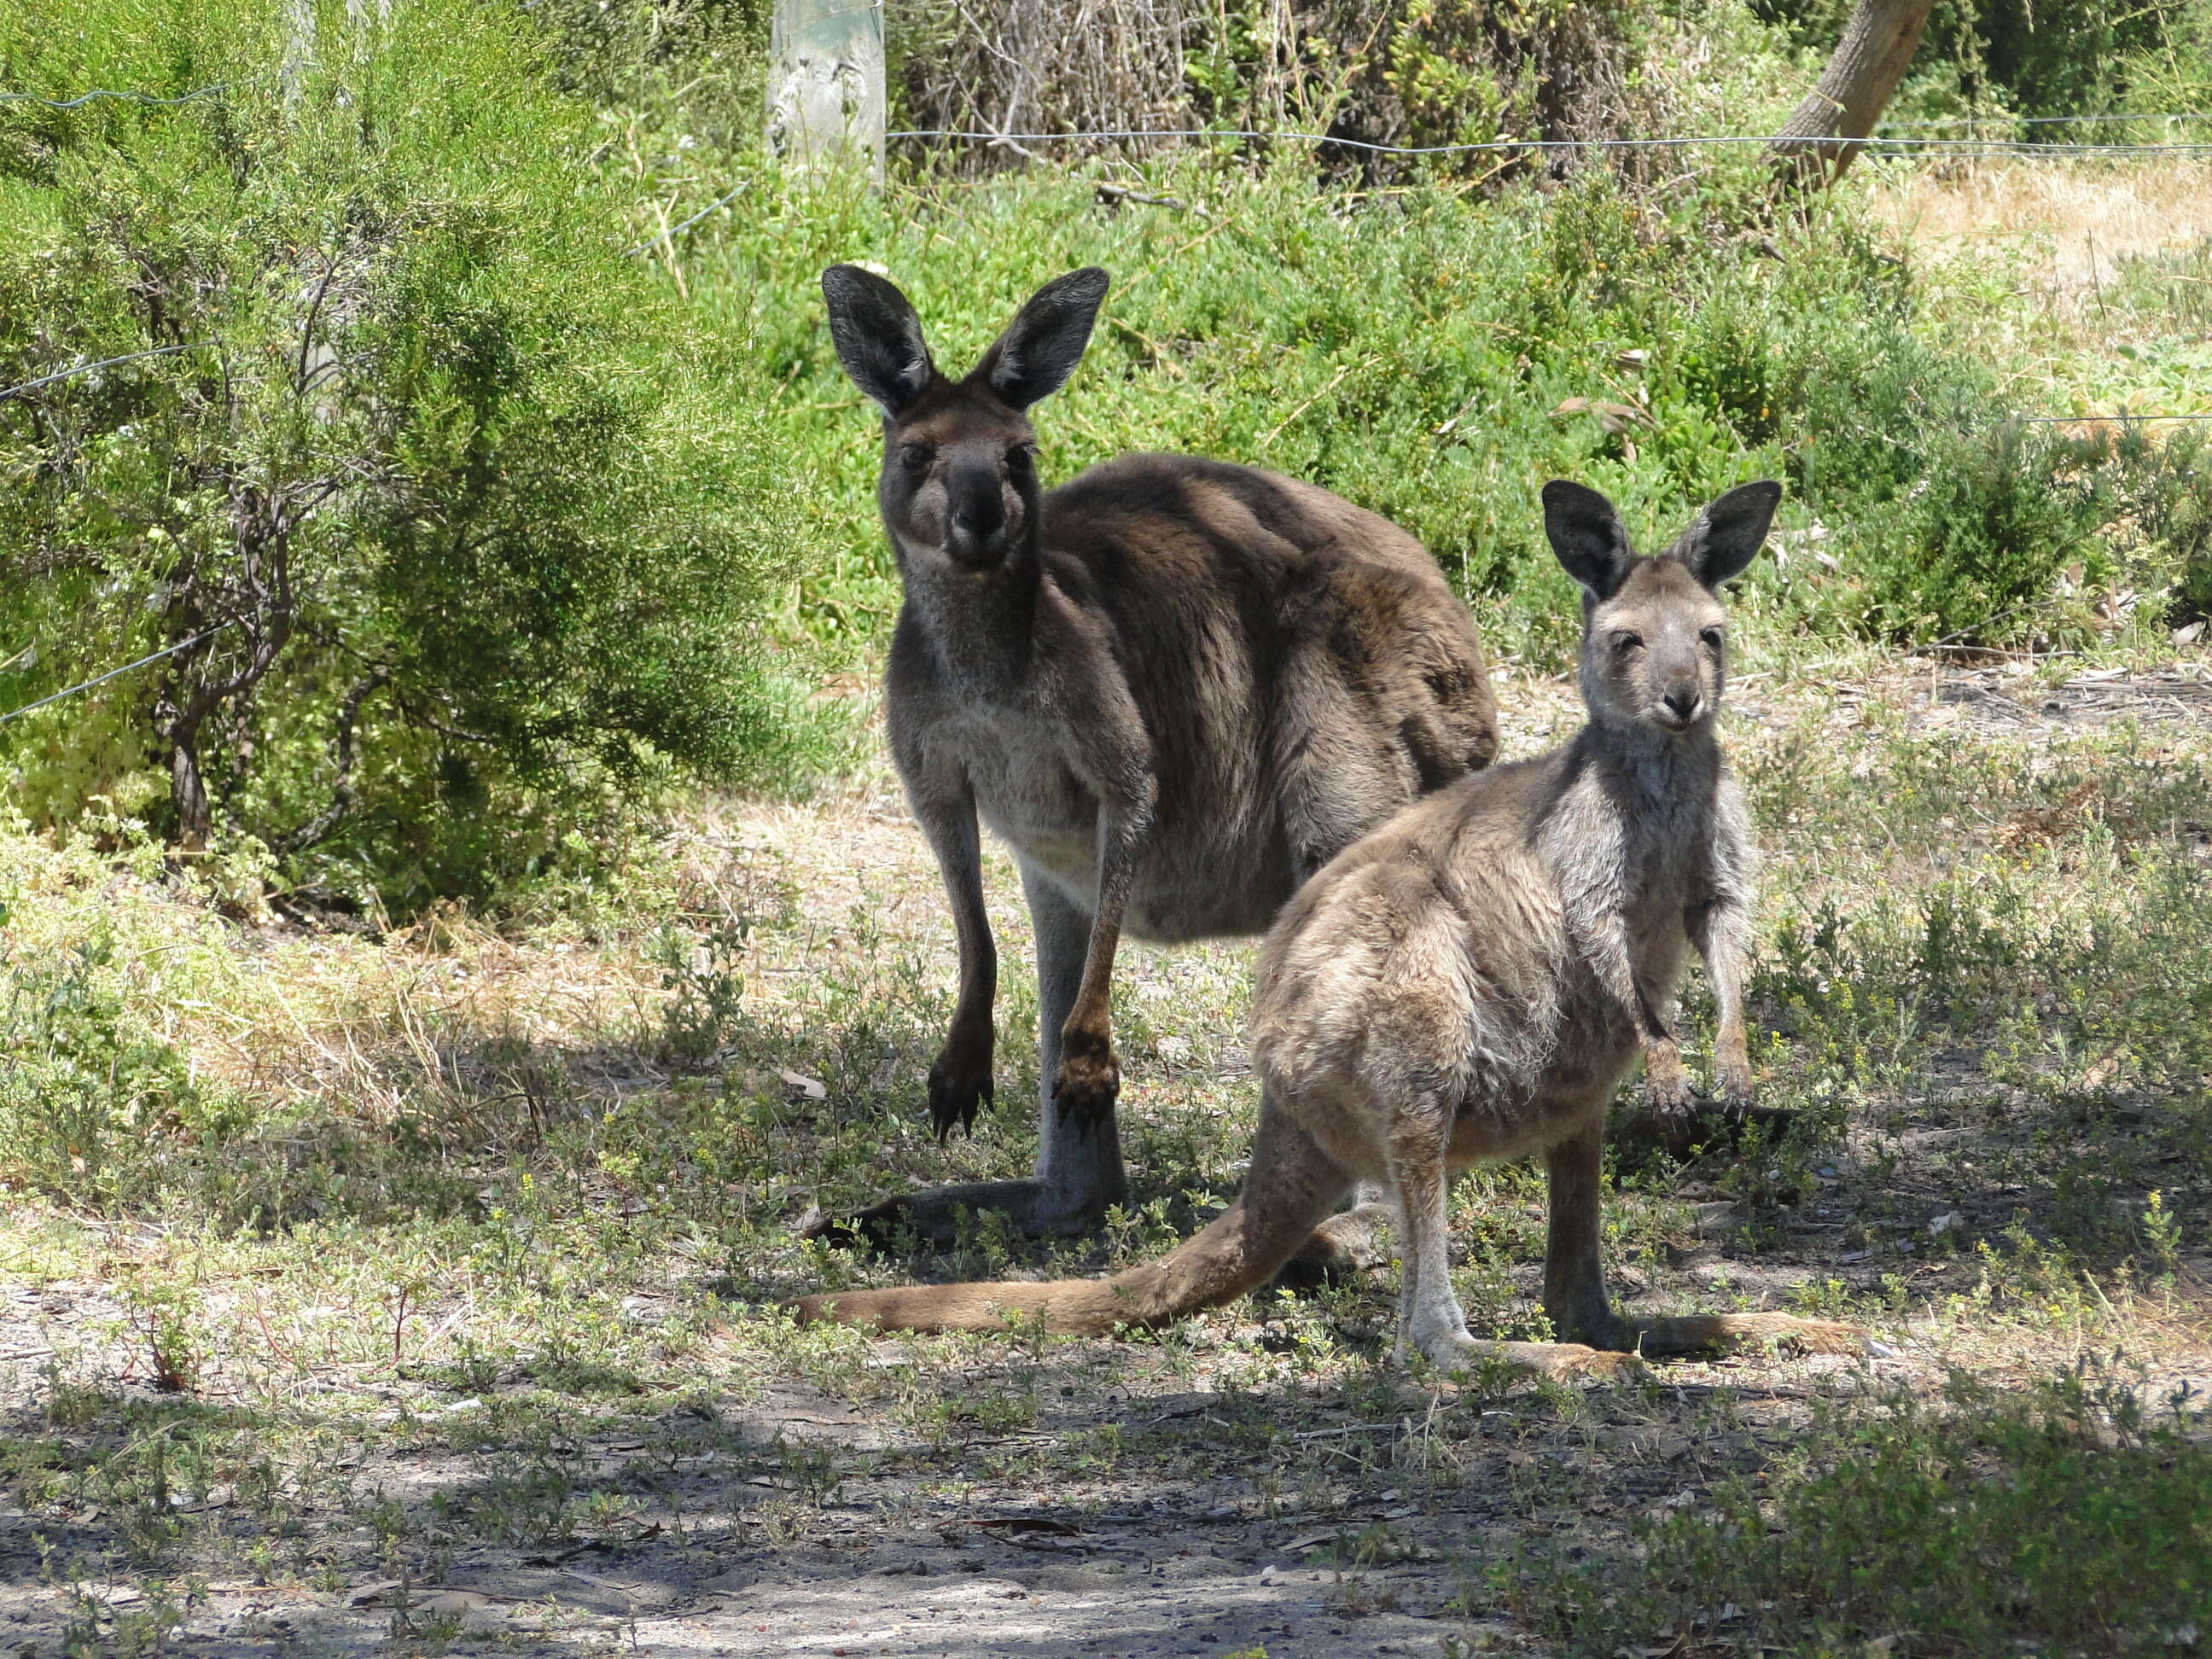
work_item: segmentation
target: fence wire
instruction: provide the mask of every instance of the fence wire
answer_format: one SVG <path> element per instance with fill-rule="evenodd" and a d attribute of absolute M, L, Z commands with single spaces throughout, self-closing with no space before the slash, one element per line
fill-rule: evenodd
<path fill-rule="evenodd" d="M 1146 140 L 1221 140 L 1310 143 L 1387 156 L 1412 157 L 1530 151 L 1626 151 L 1755 145 L 1820 149 L 1853 149 L 1890 154 L 1935 154 L 1972 156 L 2212 155 L 2212 141 L 2144 143 L 2041 143 L 2002 139 L 1730 134 L 1566 139 L 1513 138 L 1437 145 L 1392 144 L 1305 131 L 1211 128 L 1128 129 L 1015 133 L 953 129 L 896 130 L 884 134 L 887 141 L 959 141 L 1004 146 L 1091 142 L 1112 143 Z"/>
<path fill-rule="evenodd" d="M 102 99 L 134 102 L 151 106 L 165 106 L 182 104 L 219 94 L 225 89 L 220 82 L 177 96 L 165 97 L 137 91 L 95 88 L 70 98 L 58 100 L 25 92 L 0 92 L 0 102 L 28 102 L 61 110 L 73 109 Z"/>
<path fill-rule="evenodd" d="M 0 717 L 0 725 L 3 725 L 45 707 L 95 687 L 136 669 L 184 651 L 220 633 L 234 624 L 227 621 L 185 641 L 166 647 L 16 709 Z"/>
<path fill-rule="evenodd" d="M 201 340 L 134 352 L 68 367 L 14 386 L 0 388 L 0 403 L 76 375 L 145 359 L 164 357 L 214 344 L 212 340 Z"/>

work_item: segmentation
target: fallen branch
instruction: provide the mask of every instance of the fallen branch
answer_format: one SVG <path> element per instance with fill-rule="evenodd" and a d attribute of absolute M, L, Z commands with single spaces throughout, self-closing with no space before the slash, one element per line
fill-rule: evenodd
<path fill-rule="evenodd" d="M 1163 207 L 1177 211 L 1194 211 L 1201 219 L 1208 216 L 1202 208 L 1195 208 L 1176 198 L 1152 193 L 1109 181 L 1100 180 L 1094 185 L 1095 191 L 1103 204 L 1111 205 L 1124 202 L 1132 202 Z"/>

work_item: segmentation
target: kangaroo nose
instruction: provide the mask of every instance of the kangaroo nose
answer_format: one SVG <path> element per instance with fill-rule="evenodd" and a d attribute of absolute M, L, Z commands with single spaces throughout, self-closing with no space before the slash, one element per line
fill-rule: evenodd
<path fill-rule="evenodd" d="M 1702 700 L 1700 692 L 1695 687 L 1676 687 L 1666 692 L 1662 699 L 1668 709 L 1686 724 L 1694 718 L 1698 711 Z"/>
<path fill-rule="evenodd" d="M 988 495 L 977 494 L 963 500 L 956 507 L 952 519 L 956 528 L 970 536 L 980 539 L 999 528 L 1003 521 L 1003 511 L 994 491 Z"/>
<path fill-rule="evenodd" d="M 978 545 L 1003 527 L 1006 519 L 1000 478 L 994 469 L 962 467 L 951 480 L 951 525 L 957 537 Z"/>

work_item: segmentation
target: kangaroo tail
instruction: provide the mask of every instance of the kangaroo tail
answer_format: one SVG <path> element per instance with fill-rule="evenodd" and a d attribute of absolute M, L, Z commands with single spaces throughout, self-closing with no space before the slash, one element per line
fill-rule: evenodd
<path fill-rule="evenodd" d="M 800 1323 L 834 1322 L 917 1332 L 988 1331 L 1001 1328 L 1006 1316 L 1041 1316 L 1048 1331 L 1073 1334 L 1107 1334 L 1120 1328 L 1152 1328 L 1231 1299 L 1264 1283 L 1300 1249 L 1352 1182 L 1272 1100 L 1263 1102 L 1261 1123 L 1243 1193 L 1221 1216 L 1164 1258 L 1101 1279 L 1043 1282 L 984 1282 L 823 1293 L 794 1303 Z"/>
<path fill-rule="evenodd" d="M 1776 1314 L 1664 1316 L 1635 1322 L 1638 1352 L 1650 1358 L 1754 1351 L 1770 1345 L 1796 1353 L 1862 1354 L 1869 1351 L 1867 1334 L 1855 1327 L 1834 1322 Z"/>

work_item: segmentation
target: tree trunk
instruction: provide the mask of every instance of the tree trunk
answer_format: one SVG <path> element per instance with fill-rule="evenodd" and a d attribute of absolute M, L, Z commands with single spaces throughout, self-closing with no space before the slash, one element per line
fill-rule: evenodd
<path fill-rule="evenodd" d="M 199 764 L 197 722 L 192 729 L 171 735 L 171 780 L 173 806 L 177 817 L 176 844 L 179 851 L 191 855 L 206 852 L 211 830 L 211 811 Z"/>
<path fill-rule="evenodd" d="M 302 520 L 339 487 L 327 480 L 297 493 L 312 496 L 303 502 L 284 491 L 272 494 L 255 485 L 234 486 L 232 506 L 239 561 L 235 575 L 188 567 L 182 572 L 175 632 L 200 641 L 173 656 L 154 708 L 156 729 L 167 750 L 177 845 L 188 854 L 205 852 L 212 827 L 212 813 L 199 751 L 208 720 L 228 703 L 252 693 L 288 645 L 295 619 L 289 568 L 290 536 Z M 234 626 L 245 642 L 245 662 L 227 676 L 211 679 L 206 638 Z M 205 625 L 215 616 L 222 618 L 212 629 Z"/>
<path fill-rule="evenodd" d="M 1933 0 L 1859 0 L 1840 42 L 1814 90 L 1797 106 L 1771 149 L 1784 183 L 1803 189 L 1820 187 L 1838 179 L 1863 145 L 1853 141 L 1869 137 L 1913 59 L 1933 6 Z"/>

